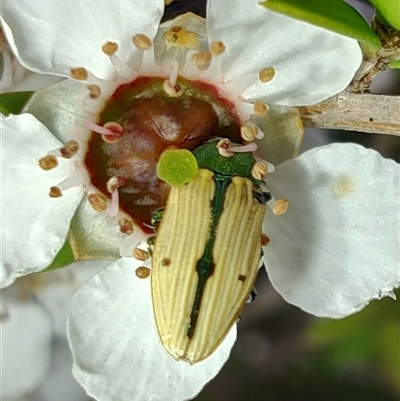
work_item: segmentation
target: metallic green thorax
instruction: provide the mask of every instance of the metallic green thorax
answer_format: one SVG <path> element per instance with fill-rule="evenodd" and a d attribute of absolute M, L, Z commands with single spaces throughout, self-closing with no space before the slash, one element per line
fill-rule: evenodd
<path fill-rule="evenodd" d="M 225 176 L 241 176 L 246 178 L 253 182 L 257 186 L 261 185 L 262 181 L 254 178 L 251 173 L 254 165 L 256 161 L 250 152 L 242 153 L 235 153 L 230 157 L 225 157 L 220 154 L 217 145 L 221 138 L 217 138 L 209 141 L 194 150 L 193 153 L 196 158 L 198 164 L 198 168 L 204 168 Z M 231 144 L 234 146 L 239 146 L 235 144 Z"/>

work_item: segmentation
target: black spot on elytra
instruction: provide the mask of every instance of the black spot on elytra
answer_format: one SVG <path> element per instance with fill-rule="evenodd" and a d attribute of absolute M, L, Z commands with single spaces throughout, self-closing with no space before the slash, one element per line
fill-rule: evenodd
<path fill-rule="evenodd" d="M 239 275 L 238 278 L 238 280 L 244 282 L 246 280 L 246 276 L 242 275 Z"/>
<path fill-rule="evenodd" d="M 161 261 L 161 265 L 166 267 L 170 266 L 171 262 L 172 261 L 168 258 L 163 258 Z"/>

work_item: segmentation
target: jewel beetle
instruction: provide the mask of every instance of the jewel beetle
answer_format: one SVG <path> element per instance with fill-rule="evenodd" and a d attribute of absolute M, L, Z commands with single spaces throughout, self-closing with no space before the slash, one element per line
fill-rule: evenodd
<path fill-rule="evenodd" d="M 204 144 L 193 151 L 198 165 L 198 172 L 191 181 L 183 185 L 172 186 L 154 241 L 151 281 L 153 306 L 158 331 L 162 343 L 169 354 L 178 360 L 185 360 L 193 364 L 206 358 L 213 353 L 236 321 L 250 296 L 259 267 L 261 243 L 261 230 L 267 202 L 271 195 L 260 188 L 263 181 L 253 178 L 252 171 L 256 162 L 251 153 L 235 153 L 229 157 L 221 155 L 218 148 L 218 138 Z"/>

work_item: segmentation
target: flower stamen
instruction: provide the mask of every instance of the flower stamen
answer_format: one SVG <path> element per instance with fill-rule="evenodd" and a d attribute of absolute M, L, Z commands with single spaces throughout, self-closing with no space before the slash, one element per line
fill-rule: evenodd
<path fill-rule="evenodd" d="M 257 116 L 258 117 L 263 117 L 267 114 L 269 110 L 269 106 L 265 104 L 260 101 L 255 101 L 253 107 L 253 115 Z"/>
<path fill-rule="evenodd" d="M 262 180 L 266 178 L 268 171 L 266 164 L 265 164 L 261 162 L 256 162 L 253 166 L 251 174 L 257 180 Z"/>
<path fill-rule="evenodd" d="M 257 136 L 258 132 L 258 128 L 256 126 L 252 125 L 248 125 L 246 126 L 242 126 L 240 129 L 241 136 L 244 140 L 249 142 L 254 141 L 254 140 Z"/>
<path fill-rule="evenodd" d="M 56 186 L 52 186 L 50 189 L 49 193 L 49 197 L 53 198 L 57 198 L 62 197 L 62 192 L 60 188 Z"/>
<path fill-rule="evenodd" d="M 148 267 L 144 266 L 140 266 L 142 267 L 138 267 L 135 271 L 136 276 L 141 279 L 145 279 L 149 277 L 151 272 L 151 271 Z"/>
<path fill-rule="evenodd" d="M 258 149 L 258 145 L 254 142 L 251 142 L 247 144 L 242 146 L 237 146 L 229 147 L 227 150 L 233 153 L 239 153 L 254 152 Z"/>
<path fill-rule="evenodd" d="M 259 72 L 259 79 L 262 83 L 266 83 L 270 81 L 274 78 L 275 74 L 275 69 L 272 67 L 268 67 L 263 69 Z"/>
<path fill-rule="evenodd" d="M 79 148 L 79 143 L 75 140 L 71 140 L 65 144 L 65 147 L 61 148 L 60 151 L 63 158 L 69 159 L 71 158 L 78 152 Z"/>
<path fill-rule="evenodd" d="M 261 233 L 261 246 L 266 246 L 270 243 L 270 239 L 267 234 L 263 233 Z"/>
<path fill-rule="evenodd" d="M 118 214 L 119 208 L 119 195 L 118 188 L 123 185 L 124 185 L 125 181 L 122 176 L 114 176 L 109 179 L 107 183 L 107 189 L 108 191 L 111 195 L 111 201 L 108 206 L 106 211 L 107 213 L 110 217 L 114 217 Z"/>
<path fill-rule="evenodd" d="M 138 260 L 143 261 L 147 260 L 149 257 L 149 253 L 146 251 L 137 247 L 133 250 L 133 257 Z"/>
<path fill-rule="evenodd" d="M 116 142 L 123 134 L 123 130 L 120 124 L 114 122 L 110 122 L 106 123 L 103 127 L 93 122 L 91 116 L 88 116 L 85 121 L 86 127 L 92 131 L 102 135 L 104 140 L 107 142 L 112 143 Z"/>
<path fill-rule="evenodd" d="M 87 81 L 89 77 L 89 73 L 86 69 L 82 67 L 83 68 L 74 68 L 70 70 L 70 74 L 73 79 L 81 81 Z"/>
<path fill-rule="evenodd" d="M 133 222 L 129 219 L 125 217 L 121 219 L 120 219 L 118 223 L 119 224 L 121 233 L 123 233 L 129 235 L 133 234 L 134 230 Z"/>
<path fill-rule="evenodd" d="M 90 99 L 94 100 L 100 97 L 102 92 L 100 86 L 95 84 L 90 84 L 92 85 L 88 85 L 87 88 L 89 91 L 89 95 Z"/>
<path fill-rule="evenodd" d="M 289 206 L 289 202 L 285 199 L 278 199 L 275 203 L 272 209 L 273 214 L 279 216 L 279 215 L 283 215 L 287 210 Z"/>
<path fill-rule="evenodd" d="M 152 45 L 152 40 L 147 36 L 143 34 L 138 34 L 132 37 L 132 41 L 136 48 L 143 51 L 151 49 L 153 44 Z"/>
<path fill-rule="evenodd" d="M 209 66 L 212 59 L 212 56 L 210 52 L 198 52 L 194 54 L 193 54 L 191 58 L 192 63 L 200 70 L 205 69 Z"/>
<path fill-rule="evenodd" d="M 48 171 L 58 167 L 58 162 L 57 158 L 53 155 L 47 155 L 39 160 L 39 165 L 43 170 Z"/>
<path fill-rule="evenodd" d="M 115 69 L 120 76 L 125 79 L 132 79 L 135 75 L 135 70 L 132 69 L 117 56 L 116 53 L 119 47 L 118 47 L 117 43 L 113 42 L 107 42 L 102 46 L 102 50 L 104 54 L 108 56 Z"/>
<path fill-rule="evenodd" d="M 104 194 L 100 193 L 93 193 L 88 196 L 88 200 L 93 209 L 98 212 L 102 212 L 106 210 L 107 209 L 108 201 L 107 197 Z"/>

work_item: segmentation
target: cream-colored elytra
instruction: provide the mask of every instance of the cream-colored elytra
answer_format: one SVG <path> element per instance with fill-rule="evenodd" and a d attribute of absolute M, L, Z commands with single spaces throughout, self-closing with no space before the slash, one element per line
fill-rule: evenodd
<path fill-rule="evenodd" d="M 211 355 L 225 337 L 243 309 L 253 286 L 259 266 L 261 242 L 261 227 L 266 207 L 254 198 L 254 191 L 260 191 L 250 180 L 242 177 L 231 177 L 231 181 L 226 190 L 223 206 L 223 210 L 218 222 L 212 256 L 214 267 L 213 273 L 206 282 L 193 335 L 189 337 L 188 332 L 191 322 L 191 315 L 199 279 L 196 269 L 196 263 L 202 257 L 209 236 L 213 217 L 212 212 L 212 202 L 217 188 L 211 171 L 200 169 L 196 178 L 186 185 L 172 187 L 156 239 L 151 276 L 153 304 L 160 339 L 168 352 L 177 360 L 183 359 L 195 364 Z"/>

